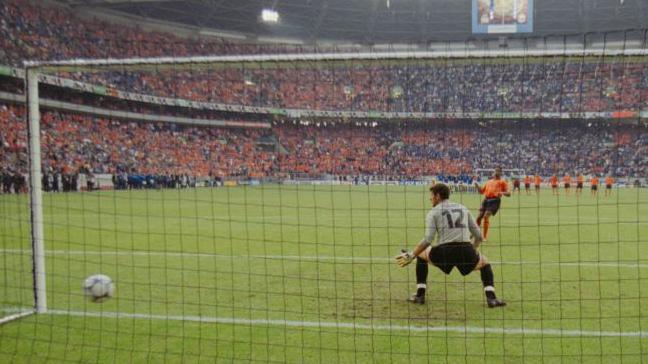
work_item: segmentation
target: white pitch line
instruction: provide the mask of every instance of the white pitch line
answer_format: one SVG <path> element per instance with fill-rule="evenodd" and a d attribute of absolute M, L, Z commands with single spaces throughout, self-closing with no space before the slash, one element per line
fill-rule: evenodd
<path fill-rule="evenodd" d="M 488 334 L 511 335 L 577 337 L 637 337 L 644 338 L 648 337 L 648 332 L 644 331 L 625 332 L 621 331 L 605 331 L 571 330 L 545 328 L 541 329 L 525 328 L 504 328 L 461 326 L 425 326 L 390 324 L 366 324 L 350 322 L 304 321 L 265 319 L 250 319 L 227 317 L 190 316 L 162 315 L 135 313 L 109 312 L 92 312 L 57 310 L 48 310 L 46 314 L 55 315 L 103 318 L 121 318 L 209 323 L 258 326 L 269 326 L 325 329 L 323 328 L 381 331 L 430 332 L 451 332 L 463 334 Z"/>
<path fill-rule="evenodd" d="M 453 332 L 463 334 L 488 334 L 511 335 L 543 336 L 582 337 L 633 337 L 648 338 L 648 331 L 609 331 L 579 330 L 544 328 L 539 329 L 529 328 L 508 328 L 465 326 L 430 326 L 387 324 L 367 324 L 351 322 L 304 321 L 273 319 L 251 319 L 231 317 L 226 317 L 166 315 L 101 311 L 101 312 L 66 310 L 49 309 L 45 314 L 60 316 L 65 316 L 118 319 L 135 319 L 225 324 L 259 326 L 270 326 L 325 329 L 323 328 L 381 331 L 432 332 Z M 22 316 L 37 314 L 33 309 L 15 307 L 0 309 L 0 311 L 9 313 L 15 312 Z"/>
<path fill-rule="evenodd" d="M 33 309 L 27 309 L 23 310 L 1 310 L 4 311 L 12 311 L 17 313 L 2 318 L 1 320 L 0 318 L 0 326 L 6 324 L 10 322 L 36 313 L 37 312 Z"/>
<path fill-rule="evenodd" d="M 383 257 L 347 256 L 325 256 L 271 255 L 235 255 L 208 253 L 174 252 L 140 251 L 94 251 L 72 250 L 46 250 L 45 254 L 51 256 L 122 256 L 145 257 L 169 257 L 192 258 L 239 259 L 258 259 L 300 261 L 329 262 L 354 262 L 377 263 L 389 263 L 394 261 L 393 258 Z M 644 269 L 648 269 L 648 264 L 636 263 L 628 263 L 609 261 L 557 262 L 553 261 L 548 262 L 532 261 L 512 261 L 491 261 L 491 263 L 501 265 L 532 265 L 555 266 L 582 266 L 614 268 Z M 23 249 L 0 249 L 0 254 L 31 255 L 31 250 Z"/>
<path fill-rule="evenodd" d="M 287 255 L 234 255 L 210 253 L 172 252 L 144 251 L 93 251 L 71 250 L 46 250 L 44 254 L 52 256 L 62 255 L 79 256 L 136 256 L 169 257 L 196 258 L 238 259 L 246 258 L 301 261 L 332 261 L 385 262 L 392 262 L 391 258 L 364 257 L 360 256 L 309 256 Z M 31 250 L 23 249 L 0 249 L 0 253 L 13 254 L 27 254 L 31 255 Z"/>

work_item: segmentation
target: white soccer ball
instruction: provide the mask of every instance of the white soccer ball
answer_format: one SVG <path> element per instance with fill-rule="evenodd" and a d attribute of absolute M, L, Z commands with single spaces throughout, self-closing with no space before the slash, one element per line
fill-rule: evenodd
<path fill-rule="evenodd" d="M 114 294 L 114 285 L 112 279 L 106 275 L 101 274 L 97 274 L 88 277 L 84 282 L 83 287 L 84 293 L 87 297 L 91 298 L 93 302 L 101 302 L 113 296 Z"/>

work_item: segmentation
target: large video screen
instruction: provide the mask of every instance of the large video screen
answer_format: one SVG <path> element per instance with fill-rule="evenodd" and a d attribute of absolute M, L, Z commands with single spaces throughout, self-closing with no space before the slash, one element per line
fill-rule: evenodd
<path fill-rule="evenodd" d="M 533 0 L 472 0 L 472 29 L 473 33 L 524 33 L 533 31 Z"/>

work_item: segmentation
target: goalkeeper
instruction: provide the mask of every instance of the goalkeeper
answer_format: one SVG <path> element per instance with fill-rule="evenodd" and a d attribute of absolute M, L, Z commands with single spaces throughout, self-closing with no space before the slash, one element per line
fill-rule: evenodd
<path fill-rule="evenodd" d="M 449 201 L 450 190 L 445 184 L 436 184 L 430 188 L 430 200 L 433 207 L 427 215 L 425 236 L 412 252 L 404 251 L 395 258 L 400 267 L 404 267 L 416 259 L 417 291 L 408 301 L 421 305 L 425 303 L 426 284 L 428 272 L 428 264 L 432 264 L 448 275 L 455 266 L 464 277 L 476 269 L 480 271 L 487 303 L 489 308 L 505 306 L 505 302 L 498 299 L 495 295 L 493 270 L 486 257 L 477 250 L 483 239 L 479 228 L 469 210 L 463 205 Z M 433 245 L 434 239 L 438 233 L 438 241 Z"/>

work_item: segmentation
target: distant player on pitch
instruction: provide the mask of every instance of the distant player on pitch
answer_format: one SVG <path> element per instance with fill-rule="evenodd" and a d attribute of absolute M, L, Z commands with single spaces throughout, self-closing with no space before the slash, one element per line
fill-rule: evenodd
<path fill-rule="evenodd" d="M 567 173 L 566 173 L 563 178 L 563 181 L 566 195 L 570 195 L 571 183 L 571 176 Z"/>
<path fill-rule="evenodd" d="M 559 194 L 558 185 L 558 178 L 556 174 L 555 174 L 550 177 L 550 183 L 553 195 L 557 195 Z"/>
<path fill-rule="evenodd" d="M 504 196 L 510 197 L 512 195 L 508 190 L 508 185 L 506 181 L 501 178 L 501 167 L 496 167 L 494 177 L 486 182 L 483 187 L 480 187 L 478 183 L 474 183 L 479 193 L 484 195 L 484 199 L 481 206 L 479 215 L 477 219 L 477 225 L 481 227 L 482 218 L 484 222 L 483 231 L 483 235 L 484 241 L 487 241 L 489 226 L 489 218 L 496 215 L 500 207 L 501 201 L 501 197 Z"/>
<path fill-rule="evenodd" d="M 494 275 L 491 266 L 486 257 L 477 250 L 482 241 L 482 236 L 480 230 L 470 212 L 464 205 L 449 201 L 450 190 L 446 185 L 438 183 L 430 188 L 430 200 L 433 206 L 426 216 L 426 230 L 423 238 L 412 252 L 404 251 L 395 258 L 400 267 L 404 267 L 416 259 L 416 269 L 417 291 L 408 301 L 418 304 L 425 304 L 426 285 L 428 270 L 428 264 L 432 264 L 448 275 L 456 267 L 464 277 L 477 269 L 480 272 L 488 307 L 493 308 L 507 305 L 504 301 L 499 300 L 496 296 L 494 286 Z M 438 234 L 438 239 L 434 245 L 434 240 Z"/>
<path fill-rule="evenodd" d="M 517 191 L 519 195 L 521 191 L 520 186 L 520 181 L 519 176 L 515 176 L 514 178 L 513 176 L 513 192 Z"/>
<path fill-rule="evenodd" d="M 605 190 L 605 197 L 611 196 L 614 182 L 614 178 L 610 175 L 608 175 L 607 177 L 606 175 L 605 182 L 606 187 Z"/>
<path fill-rule="evenodd" d="M 531 181 L 531 177 L 530 175 L 526 175 L 524 179 L 524 185 L 527 196 L 528 195 L 530 194 Z"/>
<path fill-rule="evenodd" d="M 599 183 L 599 178 L 597 175 L 593 175 L 590 180 L 591 188 L 591 196 L 596 197 Z"/>
<path fill-rule="evenodd" d="M 582 194 L 583 187 L 584 183 L 584 176 L 580 172 L 577 176 L 576 195 L 579 196 Z"/>

